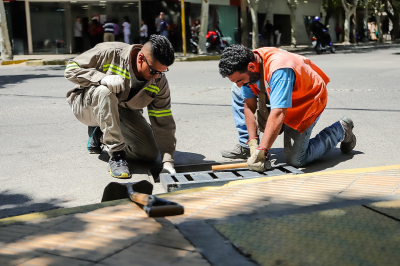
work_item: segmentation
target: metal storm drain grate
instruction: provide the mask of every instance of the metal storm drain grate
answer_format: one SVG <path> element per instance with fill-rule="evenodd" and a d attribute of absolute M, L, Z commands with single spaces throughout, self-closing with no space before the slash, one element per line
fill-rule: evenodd
<path fill-rule="evenodd" d="M 186 173 L 168 174 L 160 174 L 160 181 L 162 185 L 166 192 L 170 192 L 178 190 L 201 187 L 205 186 L 222 185 L 231 181 L 248 179 L 253 178 L 269 176 L 275 176 L 291 174 L 302 174 L 303 172 L 291 166 L 277 166 L 270 170 L 266 171 L 262 173 L 254 172 L 244 168 L 240 169 L 218 171 L 216 172 L 210 171 L 190 172 Z"/>

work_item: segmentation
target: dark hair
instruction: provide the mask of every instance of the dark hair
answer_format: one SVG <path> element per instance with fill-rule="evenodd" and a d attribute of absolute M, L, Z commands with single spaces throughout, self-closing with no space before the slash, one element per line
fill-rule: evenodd
<path fill-rule="evenodd" d="M 126 22 L 130 23 L 130 21 L 128 17 L 129 16 L 124 16 L 123 18 Z"/>
<path fill-rule="evenodd" d="M 241 45 L 231 45 L 225 49 L 221 56 L 219 64 L 219 71 L 223 78 L 230 76 L 235 72 L 239 70 L 239 73 L 243 73 L 247 71 L 247 67 L 249 63 L 253 62 L 255 60 L 255 56 L 253 52 L 249 49 Z"/>
<path fill-rule="evenodd" d="M 174 52 L 174 50 L 170 42 L 166 37 L 160 35 L 156 35 L 154 34 L 152 35 L 151 35 L 148 42 L 150 43 L 150 47 L 153 59 L 157 60 L 159 62 L 163 65 L 165 66 L 169 66 L 173 64 L 175 59 Z"/>

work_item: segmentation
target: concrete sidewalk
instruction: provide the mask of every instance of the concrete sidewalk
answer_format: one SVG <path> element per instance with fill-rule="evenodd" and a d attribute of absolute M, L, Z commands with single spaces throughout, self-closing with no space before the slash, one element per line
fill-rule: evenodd
<path fill-rule="evenodd" d="M 123 200 L 68 209 L 62 209 L 1 219 L 0 224 L 0 265 L 222 265 L 397 265 L 400 260 L 398 249 L 400 242 L 400 165 L 390 166 L 272 177 L 265 177 L 236 181 L 217 187 L 208 187 L 179 191 L 159 196 L 179 203 L 185 207 L 185 215 L 162 218 L 148 218 L 136 204 Z"/>
<path fill-rule="evenodd" d="M 0 61 L 0 66 L 9 65 L 29 66 L 48 65 L 66 65 L 69 59 L 75 58 L 79 54 L 55 54 L 47 55 L 49 54 L 41 55 L 15 55 L 13 60 L 5 61 Z M 334 44 L 337 51 L 357 51 L 388 48 L 395 47 L 400 47 L 400 43 L 390 43 L 392 42 L 381 43 L 371 42 L 366 44 L 362 43 L 358 44 L 353 44 L 345 45 L 342 43 L 336 43 Z M 203 55 L 195 54 L 189 52 L 185 55 L 182 53 L 175 53 L 176 59 L 177 62 L 182 61 L 195 61 L 218 60 L 220 59 L 220 55 L 216 52 L 211 52 Z M 303 54 L 301 55 L 315 54 L 314 48 L 308 45 L 298 45 L 297 47 L 285 46 L 281 46 L 280 48 L 294 53 Z"/>

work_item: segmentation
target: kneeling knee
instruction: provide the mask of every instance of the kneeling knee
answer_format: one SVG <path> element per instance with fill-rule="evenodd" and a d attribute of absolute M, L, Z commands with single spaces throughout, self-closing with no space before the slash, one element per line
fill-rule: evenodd
<path fill-rule="evenodd" d="M 306 164 L 305 161 L 303 161 L 297 158 L 286 158 L 287 163 L 292 166 L 295 167 L 302 167 Z"/>

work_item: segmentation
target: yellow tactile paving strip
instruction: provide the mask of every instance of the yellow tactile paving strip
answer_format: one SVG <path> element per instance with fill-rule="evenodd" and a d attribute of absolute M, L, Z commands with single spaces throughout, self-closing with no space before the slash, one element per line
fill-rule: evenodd
<path fill-rule="evenodd" d="M 236 243 L 262 265 L 330 265 L 334 266 L 341 265 L 398 265 L 400 261 L 400 254 L 398 249 L 400 245 L 400 222 L 394 220 L 378 214 L 362 206 L 358 206 L 304 214 L 290 215 L 274 218 L 269 218 L 252 222 L 244 222 L 220 224 L 214 226 L 232 242 Z"/>
<path fill-rule="evenodd" d="M 127 201 L 121 201 L 93 207 L 87 206 L 76 208 L 76 212 L 66 209 L 59 211 L 59 218 L 55 211 L 4 219 L 0 219 L 0 265 L 92 265 L 163 265 L 167 264 L 180 265 L 209 265 L 203 256 L 199 254 L 195 248 L 176 228 L 181 222 L 207 220 L 224 235 L 248 252 L 260 263 L 274 260 L 282 265 L 314 265 L 312 256 L 301 253 L 311 247 L 316 247 L 326 238 L 343 234 L 333 248 L 326 251 L 328 255 L 336 258 L 335 252 L 342 250 L 340 243 L 348 244 L 363 238 L 367 241 L 374 240 L 379 234 L 372 232 L 364 232 L 356 237 L 352 235 L 358 228 L 383 232 L 380 237 L 391 231 L 396 236 L 399 222 L 395 220 L 400 218 L 399 203 L 393 202 L 388 205 L 370 205 L 332 211 L 323 213 L 294 214 L 276 218 L 268 217 L 271 213 L 322 204 L 400 194 L 400 165 L 375 168 L 359 169 L 292 176 L 281 176 L 274 178 L 263 178 L 231 182 L 219 188 L 200 188 L 166 194 L 161 196 L 185 206 L 185 215 L 154 219 L 150 218 L 136 205 Z M 277 236 L 292 237 L 297 246 L 291 245 L 291 251 L 286 253 L 269 252 L 275 248 L 269 246 L 270 237 L 260 237 L 275 230 Z M 359 265 L 363 258 L 368 264 L 376 259 L 374 251 L 370 251 L 365 258 L 344 257 L 343 260 L 336 259 L 337 263 L 328 265 Z M 384 240 L 376 239 L 380 245 L 399 245 L 397 237 L 384 244 Z M 332 230 L 325 234 L 318 231 L 325 222 Z M 390 247 L 385 247 L 383 254 L 397 258 Z M 336 221 L 348 221 L 343 228 L 341 222 L 335 223 L 332 217 L 336 217 Z M 6 225 L 17 221 L 26 223 L 22 225 L 16 224 Z M 254 215 L 261 217 L 258 221 L 251 220 Z M 302 228 L 308 232 L 305 237 L 300 237 L 304 233 Z M 359 250 L 349 248 L 356 254 Z M 328 248 L 326 242 L 320 246 Z M 344 231 L 338 229 L 339 224 Z"/>

